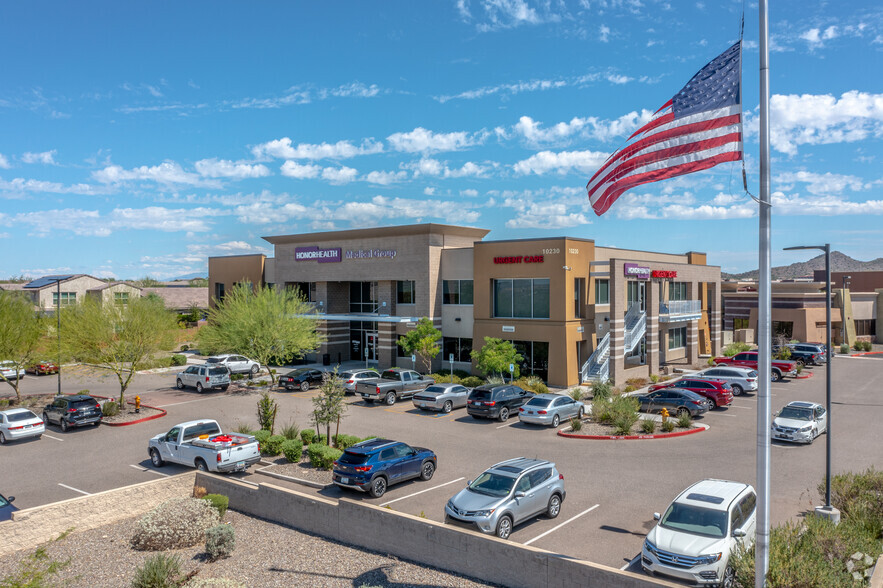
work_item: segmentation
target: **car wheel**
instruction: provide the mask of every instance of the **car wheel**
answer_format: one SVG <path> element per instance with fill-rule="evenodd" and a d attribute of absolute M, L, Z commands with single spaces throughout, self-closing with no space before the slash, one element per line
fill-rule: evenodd
<path fill-rule="evenodd" d="M 396 400 L 396 394 L 393 392 L 388 392 L 386 395 L 385 399 L 385 403 L 390 406 L 395 404 Z"/>
<path fill-rule="evenodd" d="M 180 390 L 184 388 L 184 384 L 182 380 L 180 378 L 176 380 L 176 388 Z"/>
<path fill-rule="evenodd" d="M 735 584 L 735 572 L 733 568 L 728 565 L 725 569 L 723 579 L 720 585 L 723 588 L 734 588 Z"/>
<path fill-rule="evenodd" d="M 508 408 L 503 407 L 505 408 L 502 408 L 499 414 L 499 419 L 502 423 L 503 422 L 507 421 L 509 416 L 509 412 Z"/>
<path fill-rule="evenodd" d="M 433 476 L 436 468 L 434 463 L 431 461 L 427 461 L 423 463 L 420 476 L 422 480 L 426 481 L 430 480 Z"/>
<path fill-rule="evenodd" d="M 1 431 L 0 433 L 0 445 L 6 444 L 7 441 L 3 433 Z"/>
<path fill-rule="evenodd" d="M 379 475 L 371 484 L 370 491 L 370 495 L 375 498 L 381 497 L 385 492 L 387 488 L 387 483 L 385 478 Z"/>
<path fill-rule="evenodd" d="M 497 524 L 496 531 L 496 536 L 501 539 L 507 540 L 511 534 L 512 528 L 512 518 L 508 515 L 503 515 L 499 520 Z"/>
<path fill-rule="evenodd" d="M 561 503 L 561 499 L 558 494 L 554 494 L 550 497 L 546 513 L 548 518 L 553 519 L 559 515 L 560 511 Z"/>
<path fill-rule="evenodd" d="M 304 381 L 300 383 L 300 387 L 299 385 L 301 391 L 308 391 L 310 386 L 308 381 Z"/>
<path fill-rule="evenodd" d="M 201 394 L 203 391 L 203 387 L 201 382 L 197 382 L 196 387 L 197 392 Z"/>
<path fill-rule="evenodd" d="M 743 392 L 743 388 L 739 385 L 735 384 L 731 384 L 731 386 L 732 392 L 734 396 L 740 396 Z"/>
<path fill-rule="evenodd" d="M 256 364 L 254 364 L 250 370 L 252 375 L 254 376 L 258 374 L 260 370 L 259 366 Z"/>
<path fill-rule="evenodd" d="M 772 370 L 771 377 L 772 381 L 777 382 L 782 380 L 782 375 L 780 371 L 778 370 Z"/>
<path fill-rule="evenodd" d="M 679 417 L 690 414 L 690 412 L 687 408 L 683 407 L 679 407 L 676 412 L 676 416 Z"/>
<path fill-rule="evenodd" d="M 62 418 L 60 421 L 60 427 L 62 431 L 63 432 L 67 432 L 69 428 L 67 421 Z"/>
<path fill-rule="evenodd" d="M 452 410 L 453 406 L 451 401 L 446 401 L 443 406 L 443 409 L 442 409 L 444 413 L 450 413 Z"/>
<path fill-rule="evenodd" d="M 552 425 L 553 429 L 558 427 L 560 422 L 560 418 L 558 414 L 554 414 L 552 421 Z"/>
<path fill-rule="evenodd" d="M 161 457 L 157 449 L 151 449 L 150 454 L 150 458 L 153 466 L 158 468 L 163 466 L 164 462 Z"/>

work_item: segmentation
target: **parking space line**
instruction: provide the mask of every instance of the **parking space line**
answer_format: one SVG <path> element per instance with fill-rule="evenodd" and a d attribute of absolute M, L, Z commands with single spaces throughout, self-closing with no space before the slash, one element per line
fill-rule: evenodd
<path fill-rule="evenodd" d="M 86 495 L 91 495 L 91 493 L 80 490 L 64 484 L 60 483 L 58 483 L 58 485 L 70 490 Z"/>
<path fill-rule="evenodd" d="M 134 464 L 130 464 L 130 467 L 146 472 L 149 472 L 163 476 L 169 477 L 170 475 L 153 469 Z"/>
<path fill-rule="evenodd" d="M 639 554 L 636 556 L 630 561 L 620 568 L 621 571 L 624 571 L 636 563 L 641 559 L 641 554 Z"/>
<path fill-rule="evenodd" d="M 65 441 L 63 439 L 49 435 L 45 433 L 44 432 L 42 436 L 61 442 Z"/>
<path fill-rule="evenodd" d="M 598 503 L 582 512 L 569 519 L 547 531 L 528 541 L 522 544 L 526 546 L 544 537 L 575 520 L 592 511 L 600 505 Z"/>
<path fill-rule="evenodd" d="M 434 490 L 454 483 L 460 481 L 464 479 L 464 477 L 461 477 L 454 480 L 429 488 L 395 499 L 379 505 L 380 507 L 384 507 L 395 502 L 416 496 L 420 494 Z"/>

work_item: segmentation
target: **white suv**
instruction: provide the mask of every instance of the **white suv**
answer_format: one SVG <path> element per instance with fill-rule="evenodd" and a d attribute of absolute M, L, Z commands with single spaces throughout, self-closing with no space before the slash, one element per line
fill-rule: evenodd
<path fill-rule="evenodd" d="M 654 512 L 654 518 L 660 522 L 647 534 L 642 551 L 642 567 L 646 573 L 663 575 L 691 582 L 697 585 L 731 588 L 735 585 L 735 574 L 728 564 L 730 555 L 740 546 L 749 547 L 753 544 L 756 524 L 756 494 L 752 486 L 743 483 L 712 479 L 707 479 L 690 486 L 673 501 L 663 515 Z"/>

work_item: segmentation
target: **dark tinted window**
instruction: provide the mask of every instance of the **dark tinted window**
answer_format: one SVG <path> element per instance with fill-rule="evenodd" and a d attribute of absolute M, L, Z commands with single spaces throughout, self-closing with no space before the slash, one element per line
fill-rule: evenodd
<path fill-rule="evenodd" d="M 363 464 L 369 460 L 369 456 L 365 454 L 357 453 L 346 451 L 341 456 L 338 461 L 345 464 L 354 465 L 359 465 Z"/>

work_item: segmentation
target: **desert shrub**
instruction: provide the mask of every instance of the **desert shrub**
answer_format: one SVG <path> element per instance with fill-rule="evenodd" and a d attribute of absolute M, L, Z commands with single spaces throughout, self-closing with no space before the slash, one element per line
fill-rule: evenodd
<path fill-rule="evenodd" d="M 300 431 L 301 439 L 304 445 L 309 445 L 313 443 L 317 435 L 315 431 L 311 429 L 305 429 Z"/>
<path fill-rule="evenodd" d="M 640 420 L 640 425 L 641 431 L 646 434 L 653 434 L 656 429 L 656 421 L 652 419 L 645 418 Z"/>
<path fill-rule="evenodd" d="M 659 377 L 657 374 L 651 374 L 650 377 L 650 381 L 653 385 L 654 384 L 658 383 L 660 378 Z"/>
<path fill-rule="evenodd" d="M 689 412 L 685 412 L 677 416 L 677 427 L 687 429 L 692 428 L 693 424 L 693 419 Z"/>
<path fill-rule="evenodd" d="M 269 456 L 278 456 L 282 451 L 281 446 L 287 439 L 281 435 L 271 435 L 266 442 L 261 444 L 261 452 Z"/>
<path fill-rule="evenodd" d="M 344 453 L 340 450 L 323 444 L 315 443 L 307 446 L 307 452 L 311 463 L 315 468 L 326 470 L 333 468 L 333 463 Z"/>
<path fill-rule="evenodd" d="M 102 406 L 102 413 L 104 417 L 111 417 L 117 415 L 120 411 L 119 404 L 114 401 L 107 401 Z"/>
<path fill-rule="evenodd" d="M 668 433 L 673 432 L 676 425 L 675 421 L 671 419 L 668 419 L 663 422 L 661 427 L 664 432 Z"/>
<path fill-rule="evenodd" d="M 288 439 L 281 444 L 281 451 L 289 463 L 298 463 L 302 460 L 303 446 L 303 442 L 299 439 Z"/>
<path fill-rule="evenodd" d="M 359 437 L 348 435 L 338 434 L 333 437 L 335 447 L 339 449 L 344 450 L 362 441 Z"/>
<path fill-rule="evenodd" d="M 723 351 L 723 355 L 727 357 L 731 357 L 743 351 L 747 351 L 751 349 L 751 347 L 749 344 L 742 342 L 734 342 L 729 344 L 725 347 Z"/>
<path fill-rule="evenodd" d="M 208 501 L 218 512 L 219 518 L 223 518 L 229 505 L 229 499 L 227 496 L 219 494 L 207 494 L 202 498 Z"/>
<path fill-rule="evenodd" d="M 133 547 L 142 550 L 157 550 L 174 549 L 193 546 L 203 541 L 206 529 L 217 524 L 219 520 L 218 512 L 207 500 L 188 498 L 178 498 L 163 502 L 143 516 L 138 522 L 136 532 L 132 540 Z"/>
<path fill-rule="evenodd" d="M 222 558 L 229 557 L 235 549 L 235 532 L 233 526 L 228 524 L 221 524 L 212 527 L 206 530 L 205 550 L 212 562 Z"/>
<path fill-rule="evenodd" d="M 296 440 L 300 439 L 300 427 L 295 423 L 291 421 L 281 429 L 280 434 L 289 440 Z"/>
<path fill-rule="evenodd" d="M 464 386 L 469 388 L 473 388 L 481 385 L 482 381 L 480 377 L 470 375 L 465 377 L 461 379 L 460 384 Z"/>
<path fill-rule="evenodd" d="M 577 417 L 573 417 L 570 421 L 571 428 L 573 432 L 577 432 L 581 430 L 583 425 L 582 421 L 578 418 Z"/>
<path fill-rule="evenodd" d="M 160 553 L 147 557 L 141 567 L 137 568 L 131 583 L 132 588 L 177 588 L 180 584 L 181 558 L 177 555 L 168 555 Z"/>
<path fill-rule="evenodd" d="M 182 366 L 187 363 L 185 355 L 179 354 L 172 354 L 170 362 L 172 366 Z"/>
<path fill-rule="evenodd" d="M 264 447 L 267 442 L 272 435 L 269 430 L 261 430 L 254 432 L 254 436 L 259 443 L 261 451 L 264 452 Z"/>
<path fill-rule="evenodd" d="M 604 399 L 610 398 L 612 391 L 612 384 L 609 382 L 599 382 L 592 385 L 592 394 L 593 400 Z"/>

